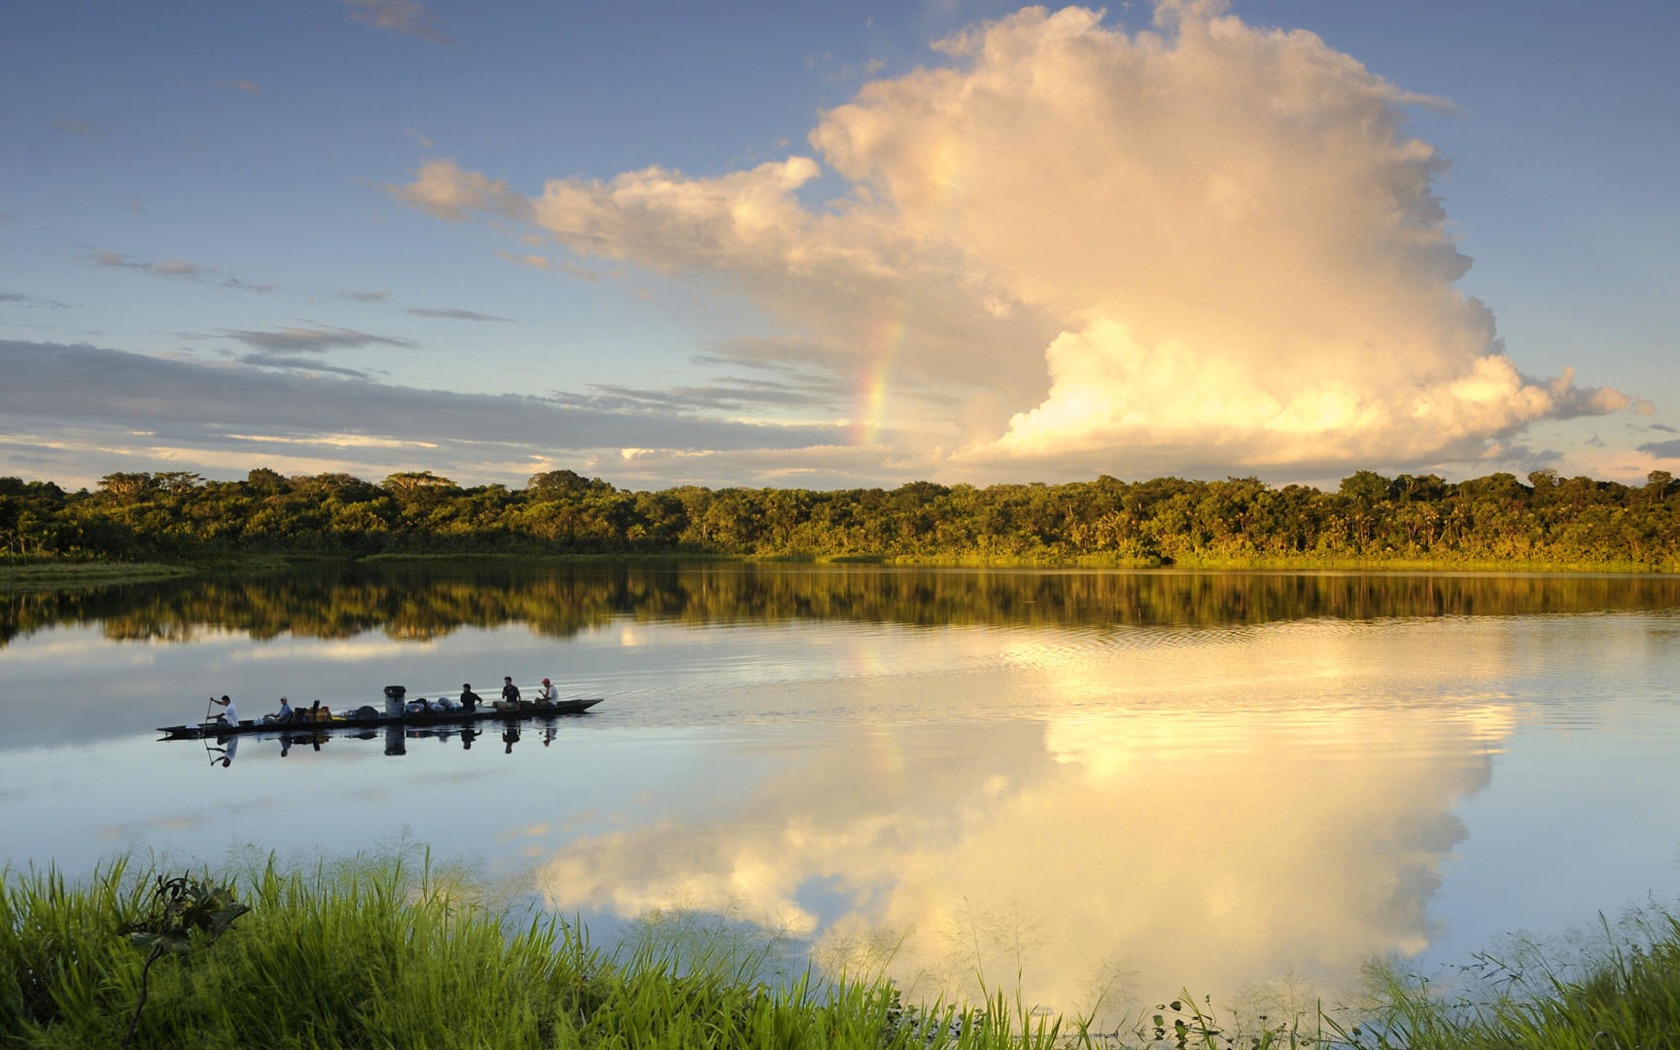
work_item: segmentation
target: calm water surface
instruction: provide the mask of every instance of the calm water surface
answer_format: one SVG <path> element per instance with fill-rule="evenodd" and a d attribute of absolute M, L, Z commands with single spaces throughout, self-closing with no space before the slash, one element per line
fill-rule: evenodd
<path fill-rule="evenodd" d="M 830 970 L 883 967 L 915 994 L 973 994 L 980 978 L 1055 1010 L 1083 1010 L 1105 986 L 1115 1002 L 1156 1001 L 1185 989 L 1231 1002 L 1264 987 L 1299 995 L 1350 986 L 1369 957 L 1451 966 L 1513 931 L 1548 935 L 1644 901 L 1680 904 L 1680 579 L 1664 578 L 1047 573 L 708 566 L 668 570 L 536 567 L 316 570 L 294 576 L 0 597 L 0 863 L 84 872 L 118 852 L 215 863 L 252 849 L 294 861 L 415 842 L 603 931 L 652 912 L 722 917 L 791 937 Z M 202 742 L 158 742 L 154 727 L 200 719 L 209 694 L 232 693 L 246 718 L 291 702 L 376 703 L 386 683 L 431 696 L 469 682 L 490 694 L 505 673 L 527 688 L 551 674 L 564 694 L 608 697 L 593 713 L 520 733 L 328 740 L 319 748 L 246 737 L 226 764 Z"/>

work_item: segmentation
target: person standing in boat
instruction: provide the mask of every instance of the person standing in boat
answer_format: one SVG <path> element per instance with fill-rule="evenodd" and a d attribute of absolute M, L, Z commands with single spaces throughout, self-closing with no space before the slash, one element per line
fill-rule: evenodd
<path fill-rule="evenodd" d="M 557 690 L 549 678 L 544 677 L 536 700 L 538 703 L 553 704 L 558 702 Z"/>
<path fill-rule="evenodd" d="M 222 706 L 224 710 L 216 715 L 217 720 L 231 726 L 237 726 L 239 721 L 235 707 L 229 696 L 225 694 L 218 700 L 212 697 L 211 702 Z"/>
<path fill-rule="evenodd" d="M 472 690 L 470 683 L 463 683 L 462 692 L 459 699 L 463 710 L 468 713 L 474 713 L 478 705 L 482 702 L 482 698 Z"/>

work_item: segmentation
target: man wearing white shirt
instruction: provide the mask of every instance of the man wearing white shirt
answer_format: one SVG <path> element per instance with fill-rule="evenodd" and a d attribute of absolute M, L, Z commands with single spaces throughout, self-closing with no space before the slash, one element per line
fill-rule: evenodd
<path fill-rule="evenodd" d="M 220 705 L 225 709 L 216 716 L 221 721 L 234 726 L 238 725 L 239 721 L 235 707 L 229 696 L 225 694 L 218 700 L 212 698 L 213 703 Z"/>

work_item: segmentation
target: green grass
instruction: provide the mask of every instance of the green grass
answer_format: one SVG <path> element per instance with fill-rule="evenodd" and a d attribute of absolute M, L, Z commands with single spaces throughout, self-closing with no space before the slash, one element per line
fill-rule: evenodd
<path fill-rule="evenodd" d="M 534 545 L 525 549 L 470 552 L 439 550 L 408 550 L 388 551 L 358 556 L 354 561 L 372 564 L 507 564 L 608 565 L 627 564 L 655 566 L 721 562 L 738 562 L 752 560 L 746 556 L 705 552 L 654 550 L 607 552 L 557 550 L 552 546 Z"/>
<path fill-rule="evenodd" d="M 293 565 L 358 561 L 373 564 L 614 564 L 675 565 L 720 562 L 986 569 L 1161 569 L 1240 572 L 1448 572 L 1498 575 L 1516 573 L 1643 575 L 1680 572 L 1680 565 L 1627 562 L 1498 561 L 1465 558 L 1357 557 L 1300 554 L 1286 557 L 1187 555 L 1171 560 L 1103 554 L 1016 554 L 947 552 L 940 554 L 823 554 L 792 552 L 752 555 L 687 552 L 584 553 L 535 548 L 523 551 L 478 552 L 406 550 L 363 555 L 259 552 L 241 553 L 217 552 L 175 563 L 0 558 L 0 591 L 71 589 L 166 579 L 215 572 L 281 571 Z"/>
<path fill-rule="evenodd" d="M 574 925 L 538 917 L 521 923 L 480 903 L 461 878 L 398 858 L 285 873 L 270 862 L 227 880 L 250 910 L 217 940 L 162 959 L 153 967 L 132 1046 L 183 1048 L 669 1048 L 810 1047 L 816 1048 L 1051 1047 L 1058 1033 L 1048 1025 L 1014 1012 L 1003 999 L 977 1010 L 905 1009 L 888 983 L 826 985 L 808 972 L 775 988 L 751 979 L 755 964 L 736 953 L 680 954 L 646 940 L 622 954 L 603 953 Z M 149 911 L 155 872 L 137 873 L 119 861 L 73 888 L 54 872 L 6 873 L 0 900 L 0 1047 L 120 1047 L 139 1002 L 144 955 L 129 944 L 123 928 Z"/>
<path fill-rule="evenodd" d="M 197 570 L 190 566 L 155 563 L 136 563 L 93 561 L 61 561 L 57 560 L 18 562 L 0 559 L 0 592 L 22 590 L 65 590 L 114 584 L 152 581 L 192 575 Z"/>
<path fill-rule="evenodd" d="M 744 942 L 642 936 L 604 953 L 574 924 L 488 904 L 461 872 L 437 868 L 412 851 L 288 872 L 267 859 L 206 882 L 231 886 L 248 910 L 214 940 L 205 935 L 155 961 L 142 1000 L 146 955 L 126 937 L 127 927 L 158 912 L 157 875 L 119 859 L 74 886 L 52 871 L 0 872 L 0 1048 L 120 1047 L 134 1022 L 133 1046 L 164 1048 L 625 1048 L 818 1048 L 838 1050 L 1129 1048 L 1196 1050 L 1560 1050 L 1675 1046 L 1680 1027 L 1680 920 L 1663 915 L 1564 966 L 1531 952 L 1512 964 L 1480 957 L 1480 974 L 1450 990 L 1388 972 L 1378 977 L 1358 1027 L 1309 1008 L 1289 1018 L 1227 1025 L 1209 1005 L 1184 996 L 1111 1033 L 1093 1033 L 1079 1020 L 1039 1016 L 998 989 L 976 1006 L 905 1005 L 889 981 L 825 982 L 810 968 L 766 981 L 768 956 Z"/>
<path fill-rule="evenodd" d="M 1605 926 L 1597 948 L 1560 957 L 1530 945 L 1518 945 L 1507 956 L 1479 955 L 1475 967 L 1466 967 L 1468 978 L 1451 988 L 1431 989 L 1426 981 L 1390 973 L 1379 974 L 1378 999 L 1383 1006 L 1355 1046 L 1375 1050 L 1630 1050 L 1680 1047 L 1680 917 L 1660 913 L 1654 918 L 1636 915 L 1620 933 Z"/>

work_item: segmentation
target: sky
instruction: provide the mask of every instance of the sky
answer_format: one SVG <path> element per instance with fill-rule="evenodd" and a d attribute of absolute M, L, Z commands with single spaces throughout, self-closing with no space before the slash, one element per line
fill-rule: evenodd
<path fill-rule="evenodd" d="M 636 491 L 690 484 L 812 488 L 1232 476 L 1329 487 L 1358 469 L 1462 478 L 1541 469 L 1631 483 L 1680 466 L 1680 213 L 1673 174 L 1680 170 L 1680 5 L 1649 3 L 1193 2 L 1052 8 L 966 0 L 774 3 L 576 2 L 0 3 L 0 474 L 90 488 L 111 471 L 190 471 L 209 479 L 344 472 L 370 480 L 419 469 L 478 486 L 565 468 Z"/>

